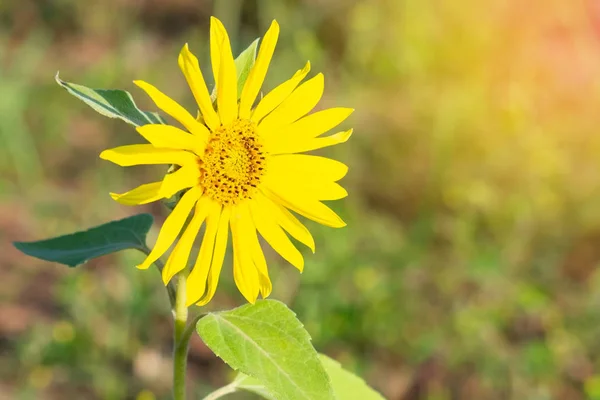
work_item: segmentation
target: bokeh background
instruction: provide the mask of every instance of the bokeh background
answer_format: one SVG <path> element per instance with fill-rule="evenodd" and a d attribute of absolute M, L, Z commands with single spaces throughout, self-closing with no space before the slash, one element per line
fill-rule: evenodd
<path fill-rule="evenodd" d="M 161 223 L 166 213 L 160 204 L 128 209 L 113 202 L 107 192 L 126 190 L 165 171 L 149 167 L 123 169 L 97 159 L 101 149 L 140 141 L 132 126 L 100 116 L 55 84 L 53 75 L 60 69 L 62 79 L 98 88 L 120 88 L 130 91 L 143 109 L 155 109 L 147 97 L 130 82 L 134 79 L 148 80 L 194 111 L 194 102 L 175 61 L 181 47 L 186 41 L 207 67 L 209 15 L 219 16 L 230 32 L 235 52 L 242 50 L 277 18 L 283 31 L 265 87 L 269 90 L 309 61 L 326 76 L 326 94 L 319 107 L 348 106 L 357 110 L 345 126 L 356 128 L 351 142 L 321 152 L 350 164 L 349 198 L 333 205 L 349 223 L 346 229 L 335 230 L 308 223 L 317 241 L 317 254 L 308 256 L 303 275 L 269 252 L 275 289 L 272 297 L 288 302 L 311 333 L 316 347 L 359 374 L 391 400 L 502 399 L 600 399 L 600 108 L 600 0 L 367 0 L 102 0 L 0 0 L 0 399 L 169 399 L 171 324 L 166 295 L 156 271 L 138 272 L 133 266 L 143 257 L 132 250 L 101 258 L 75 269 L 27 258 L 12 247 L 11 241 L 40 239 L 74 231 L 138 212 L 151 211 Z M 190 358 L 191 398 L 199 398 L 231 378 L 227 368 L 198 340 L 193 340 Z M 232 283 L 230 268 L 226 268 L 212 308 L 232 307 L 244 303 Z"/>

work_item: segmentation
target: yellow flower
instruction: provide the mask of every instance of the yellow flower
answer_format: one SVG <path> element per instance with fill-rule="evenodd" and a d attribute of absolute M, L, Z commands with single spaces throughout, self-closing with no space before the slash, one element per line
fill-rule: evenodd
<path fill-rule="evenodd" d="M 178 63 L 198 104 L 201 118 L 196 119 L 181 106 L 150 84 L 140 81 L 133 82 L 145 91 L 160 109 L 183 125 L 187 131 L 169 125 L 148 125 L 137 127 L 138 132 L 150 143 L 117 147 L 102 152 L 100 157 L 122 166 L 149 164 L 174 164 L 180 168 L 165 176 L 162 181 L 145 184 L 123 194 L 110 193 L 114 200 L 127 205 L 143 204 L 170 197 L 185 189 L 184 194 L 162 227 L 153 250 L 138 268 L 146 269 L 169 249 L 184 230 L 169 257 L 162 274 L 165 284 L 187 265 L 191 249 L 201 227 L 205 223 L 205 231 L 199 253 L 187 280 L 187 303 L 203 305 L 209 302 L 215 293 L 227 245 L 229 228 L 232 234 L 234 279 L 239 290 L 250 303 L 254 303 L 260 293 L 264 299 L 272 290 L 264 255 L 259 243 L 257 231 L 276 252 L 302 272 L 304 258 L 288 238 L 287 233 L 314 251 L 314 241 L 309 231 L 289 210 L 330 227 L 342 227 L 346 224 L 321 201 L 341 199 L 348 194 L 337 182 L 347 173 L 347 167 L 339 161 L 313 155 L 296 154 L 344 142 L 350 137 L 352 130 L 325 137 L 319 137 L 346 119 L 354 111 L 348 108 L 331 108 L 306 115 L 316 106 L 324 91 L 324 79 L 321 73 L 301 84 L 310 69 L 310 63 L 261 99 L 256 107 L 252 107 L 263 83 L 279 34 L 279 25 L 274 21 L 265 35 L 255 62 L 244 85 L 238 102 L 237 75 L 228 35 L 220 20 L 211 18 L 210 47 L 213 72 L 217 88 L 216 109 L 213 105 L 196 57 L 184 46 L 179 56 Z M 193 211 L 193 216 L 185 228 L 186 220 Z"/>

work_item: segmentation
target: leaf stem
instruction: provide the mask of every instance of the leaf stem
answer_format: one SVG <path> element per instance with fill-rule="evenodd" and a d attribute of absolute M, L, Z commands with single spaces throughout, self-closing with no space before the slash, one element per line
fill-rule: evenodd
<path fill-rule="evenodd" d="M 173 377 L 173 394 L 175 400 L 186 400 L 186 383 L 185 385 L 189 341 L 191 334 L 187 335 L 186 332 L 188 314 L 188 310 L 186 304 L 186 284 L 187 278 L 185 270 L 178 274 L 178 279 L 174 311 L 174 332 Z"/>
<path fill-rule="evenodd" d="M 182 334 L 181 340 L 182 344 L 184 342 L 188 343 L 191 338 L 192 335 L 195 331 L 197 322 L 203 317 L 207 314 L 205 313 L 200 313 L 193 318 L 187 326 Z"/>
<path fill-rule="evenodd" d="M 237 391 L 237 382 L 233 381 L 235 382 L 233 382 L 214 391 L 202 399 L 205 400 L 215 400 L 220 398 L 226 395 L 231 394 Z"/>
<path fill-rule="evenodd" d="M 176 290 L 172 279 L 166 286 L 169 298 L 171 309 L 175 310 L 176 298 Z M 154 263 L 161 274 L 165 265 L 159 257 Z M 136 248 L 139 250 L 148 256 L 152 251 L 146 246 Z"/>
<path fill-rule="evenodd" d="M 166 286 L 172 310 L 173 309 L 175 308 L 176 300 L 176 289 L 172 279 Z M 158 268 L 161 273 L 165 265 L 161 259 L 157 259 L 154 263 Z"/>

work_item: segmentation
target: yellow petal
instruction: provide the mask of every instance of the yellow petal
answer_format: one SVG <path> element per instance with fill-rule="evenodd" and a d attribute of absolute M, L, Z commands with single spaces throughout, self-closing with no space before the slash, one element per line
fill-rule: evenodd
<path fill-rule="evenodd" d="M 235 207 L 232 213 L 232 217 L 230 222 L 232 232 L 234 268 L 234 280 L 239 290 L 249 303 L 254 304 L 259 294 L 260 288 L 258 273 L 251 259 L 252 252 L 244 240 L 244 232 L 242 228 L 243 224 L 248 222 L 241 220 L 246 217 Z"/>
<path fill-rule="evenodd" d="M 165 198 L 169 198 L 180 191 L 197 185 L 200 177 L 200 171 L 195 165 L 187 165 L 169 174 L 165 175 L 160 191 L 160 195 Z"/>
<path fill-rule="evenodd" d="M 300 171 L 292 170 L 283 170 L 273 169 L 263 178 L 263 182 L 270 187 L 275 187 L 280 188 L 291 194 L 294 193 L 298 196 L 302 196 L 318 200 L 336 200 L 347 197 L 348 193 L 343 187 L 331 180 L 323 179 L 319 176 L 311 177 Z"/>
<path fill-rule="evenodd" d="M 324 88 L 324 79 L 323 74 L 319 73 L 314 77 L 301 85 L 289 95 L 289 97 L 259 123 L 258 128 L 260 136 L 268 137 L 274 131 L 281 129 L 294 122 L 308 113 L 314 108 L 321 98 Z"/>
<path fill-rule="evenodd" d="M 146 82 L 139 80 L 133 82 L 139 87 L 144 90 L 153 101 L 157 107 L 178 121 L 190 132 L 203 138 L 207 137 L 209 133 L 208 128 L 199 122 L 180 105 L 172 99 L 160 91 L 152 85 Z"/>
<path fill-rule="evenodd" d="M 198 60 L 194 54 L 189 51 L 187 42 L 183 47 L 178 58 L 178 63 L 188 83 L 201 112 L 203 119 L 210 129 L 214 131 L 220 126 L 220 121 L 217 113 L 214 109 L 210 97 L 203 75 L 200 69 Z"/>
<path fill-rule="evenodd" d="M 308 197 L 298 197 L 295 192 L 290 192 L 281 187 L 272 187 L 264 185 L 263 192 L 273 201 L 281 204 L 293 211 L 305 217 L 327 226 L 337 228 L 346 226 L 345 222 L 334 212 L 328 207 L 319 201 Z"/>
<path fill-rule="evenodd" d="M 156 124 L 150 125 L 138 126 L 136 129 L 140 134 L 154 146 L 158 148 L 181 150 L 188 150 L 200 155 L 204 154 L 205 145 L 207 138 L 201 140 L 198 136 L 192 135 L 184 131 L 173 126 Z"/>
<path fill-rule="evenodd" d="M 303 69 L 297 71 L 292 78 L 278 86 L 266 95 L 259 103 L 252 113 L 251 120 L 258 123 L 267 115 L 283 102 L 289 96 L 302 80 L 303 80 L 310 70 L 310 62 L 308 62 Z"/>
<path fill-rule="evenodd" d="M 267 146 L 271 141 L 278 142 L 286 142 L 292 140 L 303 140 L 315 138 L 338 125 L 346 119 L 354 110 L 350 108 L 332 108 L 320 111 L 309 115 L 299 120 L 294 123 L 283 128 L 281 130 L 271 131 L 271 134 L 263 137 L 267 139 Z"/>
<path fill-rule="evenodd" d="M 219 223 L 219 217 L 221 213 L 221 207 L 218 203 L 211 201 L 210 209 L 207 219 L 207 223 L 200 250 L 193 268 L 187 280 L 187 306 L 190 306 L 199 300 L 205 292 L 207 284 L 207 280 L 211 265 L 216 236 L 218 231 Z"/>
<path fill-rule="evenodd" d="M 169 164 L 184 165 L 197 163 L 198 157 L 192 153 L 181 150 L 159 149 L 150 144 L 143 144 L 139 145 L 130 145 L 122 146 L 106 150 L 100 154 L 100 158 L 114 163 L 121 166 L 147 165 L 158 164 Z"/>
<path fill-rule="evenodd" d="M 253 222 L 247 202 L 244 202 L 237 206 L 240 210 L 240 214 L 244 216 L 240 220 L 240 228 L 242 232 L 241 238 L 245 248 L 248 248 L 251 254 L 251 258 L 258 273 L 260 292 L 263 298 L 265 298 L 269 296 L 272 290 L 272 284 L 269 277 L 266 260 L 258 239 L 256 228 Z"/>
<path fill-rule="evenodd" d="M 160 231 L 156 242 L 151 252 L 143 262 L 136 267 L 140 269 L 146 269 L 169 249 L 179 234 L 186 221 L 188 216 L 197 200 L 199 199 L 202 193 L 201 189 L 197 186 L 190 189 L 181 199 L 177 205 L 165 221 Z"/>
<path fill-rule="evenodd" d="M 273 138 L 278 138 L 278 139 L 270 141 L 266 147 L 267 151 L 272 155 L 283 154 L 289 154 L 305 152 L 343 143 L 347 141 L 353 133 L 353 129 L 338 133 L 325 137 L 308 139 L 300 138 L 295 138 L 286 136 L 272 135 Z"/>
<path fill-rule="evenodd" d="M 238 115 L 237 98 L 237 73 L 227 33 L 225 31 L 221 49 L 221 59 L 219 69 L 219 76 L 217 82 L 217 101 L 219 117 L 223 125 L 228 125 L 236 119 Z"/>
<path fill-rule="evenodd" d="M 197 235 L 203 222 L 206 219 L 211 201 L 208 197 L 204 196 L 196 203 L 194 215 L 169 257 L 167 262 L 162 272 L 162 278 L 165 285 L 171 280 L 173 276 L 182 270 L 187 266 L 188 259 Z"/>
<path fill-rule="evenodd" d="M 226 37 L 228 41 L 228 36 L 224 26 L 221 21 L 214 17 L 211 17 L 210 24 L 210 47 L 211 61 L 215 85 L 219 86 L 218 85 L 219 76 L 220 72 L 220 66 L 222 49 L 223 43 Z"/>
<path fill-rule="evenodd" d="M 220 217 L 218 230 L 216 238 L 212 260 L 207 280 L 207 286 L 205 294 L 202 297 L 196 304 L 200 306 L 206 305 L 212 299 L 215 294 L 226 250 L 228 238 L 230 216 L 231 214 L 231 207 L 225 207 L 222 212 Z"/>
<path fill-rule="evenodd" d="M 292 243 L 280 226 L 272 219 L 272 209 L 256 201 L 250 201 L 249 206 L 253 221 L 260 234 L 275 251 L 291 264 L 302 271 L 304 266 L 304 261 L 302 255 Z"/>
<path fill-rule="evenodd" d="M 255 201 L 261 203 L 261 208 L 271 210 L 271 215 L 277 224 L 279 225 L 293 237 L 311 249 L 314 254 L 315 250 L 315 242 L 310 232 L 297 218 L 284 207 L 272 201 L 261 193 L 259 192 L 254 197 Z"/>
<path fill-rule="evenodd" d="M 111 191 L 110 195 L 114 200 L 124 205 L 138 205 L 145 204 L 159 200 L 162 198 L 159 192 L 162 185 L 162 181 L 160 182 L 155 182 L 142 185 L 122 194 L 112 193 Z"/>
<path fill-rule="evenodd" d="M 268 170 L 273 171 L 278 174 L 291 174 L 308 179 L 316 179 L 322 181 L 336 181 L 342 179 L 346 174 L 348 170 L 347 166 L 339 161 L 324 157 L 311 155 L 298 154 L 275 155 L 268 159 Z"/>
<path fill-rule="evenodd" d="M 252 259 L 255 265 L 256 269 L 258 273 L 259 281 L 260 293 L 263 299 L 268 297 L 272 291 L 272 283 L 269 277 L 267 265 L 265 257 L 257 237 L 255 228 L 253 228 L 254 235 L 251 240 L 250 244 L 250 248 L 252 253 Z"/>
<path fill-rule="evenodd" d="M 322 200 L 338 200 L 344 198 L 348 196 L 348 192 L 342 186 L 337 183 L 333 182 L 325 185 L 308 186 L 315 191 L 315 198 Z"/>
<path fill-rule="evenodd" d="M 240 99 L 239 114 L 240 118 L 245 119 L 250 118 L 250 114 L 251 108 L 261 88 L 268 70 L 275 47 L 278 39 L 279 31 L 279 25 L 274 19 L 263 39 L 255 63 L 251 69 L 242 91 Z"/>
<path fill-rule="evenodd" d="M 354 111 L 354 109 L 338 107 L 339 108 L 331 108 L 319 111 L 302 118 L 286 128 L 282 133 L 294 136 L 301 136 L 307 138 L 315 138 L 335 127 L 348 118 Z"/>

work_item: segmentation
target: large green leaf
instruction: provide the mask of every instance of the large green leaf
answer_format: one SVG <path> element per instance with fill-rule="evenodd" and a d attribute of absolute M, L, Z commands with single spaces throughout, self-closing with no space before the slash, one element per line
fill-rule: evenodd
<path fill-rule="evenodd" d="M 63 264 L 73 267 L 82 264 L 91 259 L 122 250 L 132 248 L 142 250 L 146 249 L 146 236 L 153 222 L 153 217 L 149 214 L 140 214 L 123 219 L 111 222 L 83 231 L 45 240 L 32 242 L 15 242 L 14 246 L 23 253 L 44 260 Z"/>
<path fill-rule="evenodd" d="M 359 400 L 384 400 L 384 398 L 377 392 L 368 386 L 363 379 L 344 369 L 343 368 L 340 363 L 322 354 L 319 354 L 321 361 L 330 378 L 337 399 L 342 400 L 350 400 L 354 399 Z"/>
<path fill-rule="evenodd" d="M 322 354 L 318 354 L 326 371 L 330 378 L 335 395 L 338 400 L 385 400 L 380 394 L 368 386 L 363 379 L 344 369 L 340 363 Z M 268 400 L 277 400 L 258 380 L 242 373 L 240 373 L 230 385 L 235 390 L 243 390 L 255 393 Z"/>
<path fill-rule="evenodd" d="M 59 77 L 58 72 L 55 78 L 57 83 L 64 88 L 71 94 L 83 101 L 96 111 L 105 116 L 112 118 L 118 118 L 126 122 L 135 126 L 150 124 L 165 124 L 164 120 L 157 113 L 141 111 L 136 105 L 130 93 L 122 90 L 110 89 L 92 89 L 81 85 L 63 81 Z"/>
<path fill-rule="evenodd" d="M 233 368 L 256 379 L 278 400 L 294 400 L 298 399 L 325 400 L 335 399 L 329 379 L 311 343 L 309 335 L 291 310 L 281 302 L 273 300 L 262 300 L 253 305 L 249 304 L 229 311 L 209 313 L 197 323 L 197 332 L 211 350 Z"/>

